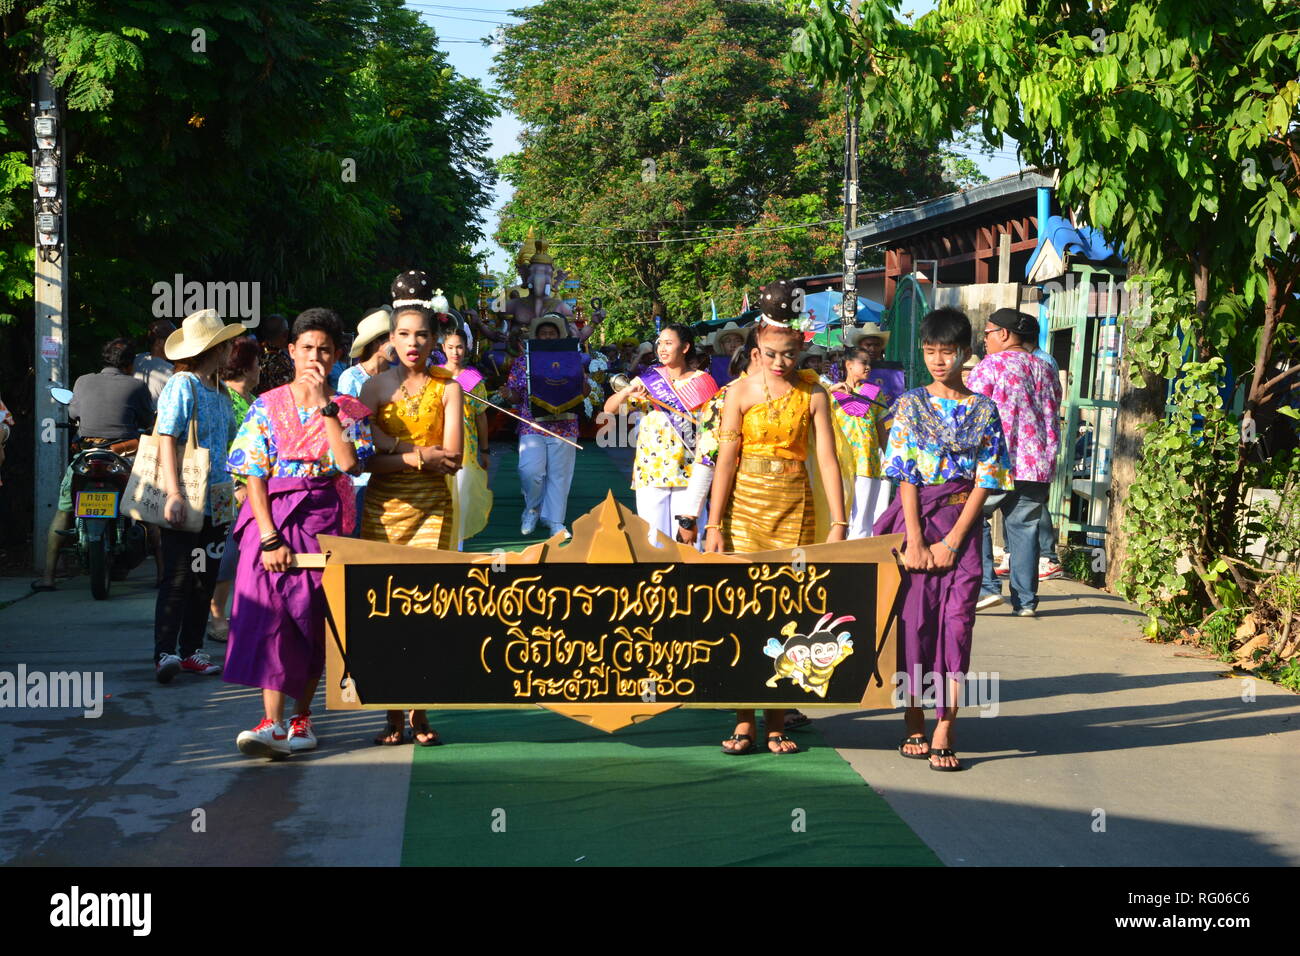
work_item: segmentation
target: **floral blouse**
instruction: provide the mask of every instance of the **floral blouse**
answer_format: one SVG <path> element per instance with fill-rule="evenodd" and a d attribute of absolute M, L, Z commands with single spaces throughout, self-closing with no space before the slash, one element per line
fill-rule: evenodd
<path fill-rule="evenodd" d="M 882 450 L 879 441 L 879 428 L 888 413 L 877 404 L 872 403 L 864 415 L 856 416 L 846 413 L 832 391 L 830 399 L 834 419 L 853 451 L 856 476 L 878 479 L 883 476 Z"/>
<path fill-rule="evenodd" d="M 1022 481 L 1049 482 L 1054 478 L 1060 439 L 1058 417 L 1062 396 L 1059 378 L 1048 363 L 1032 354 L 1017 350 L 1007 350 L 985 356 L 970 372 L 967 386 L 973 391 L 990 397 L 997 405 L 1002 423 L 1015 478 Z"/>
<path fill-rule="evenodd" d="M 662 488 L 685 488 L 689 482 L 691 457 L 672 424 L 667 413 L 643 399 L 633 398 L 628 400 L 628 406 L 642 417 L 637 424 L 636 447 L 631 488 L 637 490 L 655 487 Z M 694 409 L 690 409 L 699 421 L 713 397 Z M 698 436 L 692 436 L 692 425 L 688 422 L 686 426 L 686 437 L 695 439 L 698 448 Z"/>
<path fill-rule="evenodd" d="M 330 451 L 322 458 L 315 461 L 280 460 L 277 455 L 277 439 L 264 398 L 260 397 L 249 407 L 249 412 L 239 429 L 227 459 L 229 473 L 247 477 L 278 478 L 329 477 L 337 476 L 340 472 Z M 352 425 L 358 458 L 362 465 L 374 454 L 374 448 L 368 420 Z M 318 411 L 297 406 L 300 423 L 305 424 Z"/>
<path fill-rule="evenodd" d="M 894 408 L 894 420 L 885 454 L 885 478 L 920 485 L 942 484 L 950 480 L 973 479 L 977 487 L 993 490 L 1012 490 L 1011 464 L 996 406 L 991 399 L 977 394 L 961 399 L 940 399 L 930 394 L 924 387 L 903 393 Z"/>

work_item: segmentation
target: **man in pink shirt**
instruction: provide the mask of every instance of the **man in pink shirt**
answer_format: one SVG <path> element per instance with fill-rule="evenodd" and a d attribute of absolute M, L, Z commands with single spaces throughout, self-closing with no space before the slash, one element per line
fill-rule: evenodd
<path fill-rule="evenodd" d="M 998 407 L 1012 464 L 1015 489 L 986 506 L 986 519 L 995 510 L 1002 510 L 1010 562 L 1010 579 L 1013 614 L 1026 617 L 1035 617 L 1038 585 L 1039 525 L 1054 474 L 1059 443 L 1058 417 L 1061 400 L 1060 382 L 1050 365 L 1033 354 L 1040 329 L 1035 317 L 1006 307 L 991 314 L 983 331 L 987 355 L 971 371 L 967 385 L 972 391 L 992 398 Z M 1002 604 L 1001 585 L 995 574 L 988 520 L 984 522 L 984 575 L 981 596 L 975 607 L 981 609 Z"/>

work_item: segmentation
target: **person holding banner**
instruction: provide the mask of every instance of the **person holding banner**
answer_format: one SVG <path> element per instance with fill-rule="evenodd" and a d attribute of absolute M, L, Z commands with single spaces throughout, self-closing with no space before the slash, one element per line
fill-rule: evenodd
<path fill-rule="evenodd" d="M 549 312 L 532 321 L 522 357 L 512 365 L 507 383 L 501 393 L 506 402 L 515 404 L 519 418 L 519 475 L 525 501 L 520 534 L 531 535 L 540 519 L 552 535 L 568 535 L 564 525 L 576 458 L 579 423 L 575 409 L 591 391 L 575 339 L 565 338 L 568 326 L 563 316 Z"/>
<path fill-rule="evenodd" d="M 262 689 L 264 719 L 253 729 L 239 734 L 236 745 L 245 755 L 278 758 L 318 745 L 310 720 L 310 706 L 324 666 L 326 613 L 321 570 L 292 567 L 294 554 L 319 552 L 318 534 L 348 534 L 356 520 L 355 500 L 348 474 L 357 471 L 373 450 L 366 421 L 370 409 L 350 396 L 333 393 L 327 374 L 341 350 L 342 326 L 335 312 L 317 307 L 302 312 L 293 323 L 288 350 L 295 369 L 293 381 L 259 395 L 239 429 L 228 456 L 229 472 L 246 478 L 247 495 L 233 529 L 240 547 L 223 680 Z M 295 698 L 294 713 L 284 725 L 285 697 Z"/>
<path fill-rule="evenodd" d="M 465 396 L 463 403 L 464 466 L 456 473 L 454 487 L 458 517 L 456 532 L 456 550 L 463 550 L 464 540 L 481 532 L 487 525 L 493 501 L 492 492 L 488 486 L 488 457 L 490 452 L 486 406 Z M 459 329 L 442 332 L 438 346 L 446 357 L 445 370 L 452 375 L 466 396 L 472 395 L 482 399 L 488 398 L 482 374 L 476 367 L 466 365 L 468 357 L 468 339 Z"/>
<path fill-rule="evenodd" d="M 928 759 L 932 770 L 947 772 L 964 770 L 951 747 L 961 680 L 968 671 L 976 603 L 982 579 L 981 510 L 990 491 L 1012 489 L 1011 464 L 997 407 L 991 399 L 973 392 L 961 383 L 962 364 L 971 350 L 972 330 L 966 314 L 947 306 L 926 315 L 918 328 L 925 364 L 933 379 L 929 386 L 905 392 L 897 401 L 886 453 L 886 477 L 899 482 L 899 494 L 874 526 L 876 535 L 904 533 L 902 560 L 905 569 L 899 591 L 899 639 L 902 646 L 909 703 L 904 715 L 908 735 L 898 747 L 904 758 Z M 944 697 L 937 706 L 933 739 L 926 741 L 924 711 L 918 704 L 923 684 L 944 686 Z"/>
<path fill-rule="evenodd" d="M 870 365 L 869 350 L 859 346 L 843 359 L 844 380 L 830 388 L 834 420 L 842 432 L 853 455 L 855 480 L 853 502 L 849 517 L 848 539 L 871 537 L 873 525 L 888 505 L 891 484 L 883 479 L 882 449 L 888 440 L 888 430 L 884 422 L 887 412 L 878 399 L 879 388 L 866 381 Z"/>
<path fill-rule="evenodd" d="M 660 365 L 648 369 L 603 404 L 606 415 L 618 414 L 626 404 L 645 414 L 638 427 L 632 486 L 636 494 L 637 514 L 650 525 L 650 542 L 656 543 L 656 529 L 670 539 L 676 538 L 678 529 L 694 532 L 697 524 L 694 513 L 681 507 L 686 497 L 690 469 L 695 453 L 698 414 L 719 388 L 708 372 L 690 370 L 688 363 L 697 353 L 692 333 L 684 324 L 669 324 L 663 328 L 655 342 Z"/>
<path fill-rule="evenodd" d="M 361 402 L 376 410 L 371 420 L 376 452 L 370 462 L 372 477 L 365 494 L 361 538 L 394 544 L 450 550 L 454 547 L 456 523 L 452 475 L 461 467 L 464 415 L 462 390 L 451 372 L 440 366 L 427 366 L 434 344 L 435 315 L 420 304 L 395 307 L 391 340 L 400 364 L 374 377 L 363 386 Z M 429 725 L 424 711 L 412 710 L 408 718 L 416 743 L 432 747 L 443 742 Z M 378 744 L 401 744 L 405 737 L 402 711 L 389 711 L 386 731 L 374 740 Z M 465 340 L 456 339 L 463 350 Z"/>
<path fill-rule="evenodd" d="M 814 373 L 797 371 L 805 321 L 799 318 L 794 286 L 784 279 L 765 286 L 760 297 L 761 316 L 755 360 L 748 375 L 728 388 L 718 440 L 719 449 L 710 498 L 711 523 L 706 524 L 705 551 L 756 552 L 792 548 L 813 543 L 815 536 L 814 500 L 805 461 L 810 440 L 815 440 L 819 470 L 830 514 L 829 542 L 845 540 L 848 523 L 844 515 L 844 495 L 836 453 L 829 397 Z M 755 711 L 737 711 L 737 725 L 732 736 L 723 742 L 723 752 L 732 756 L 754 752 Z M 799 752 L 798 746 L 784 732 L 784 710 L 765 711 L 768 751 L 782 756 Z"/>

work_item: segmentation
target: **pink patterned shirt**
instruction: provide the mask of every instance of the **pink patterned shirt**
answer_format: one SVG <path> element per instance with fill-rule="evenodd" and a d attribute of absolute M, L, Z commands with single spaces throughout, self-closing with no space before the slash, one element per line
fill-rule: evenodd
<path fill-rule="evenodd" d="M 1014 349 L 987 355 L 971 370 L 967 384 L 972 391 L 992 398 L 997 405 L 1013 467 L 1011 476 L 1019 481 L 1049 482 L 1053 480 L 1060 441 L 1058 417 L 1062 397 L 1059 380 L 1047 363 L 1029 353 Z"/>

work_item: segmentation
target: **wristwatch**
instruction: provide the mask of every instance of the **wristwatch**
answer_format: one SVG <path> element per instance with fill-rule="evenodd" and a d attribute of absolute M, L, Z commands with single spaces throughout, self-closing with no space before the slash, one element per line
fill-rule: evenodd
<path fill-rule="evenodd" d="M 339 413 L 339 407 L 337 403 L 331 400 L 320 409 L 320 416 L 325 417 L 336 418 Z"/>
<path fill-rule="evenodd" d="M 695 530 L 697 522 L 696 517 L 686 516 L 677 516 L 676 520 L 679 527 L 685 530 Z"/>

